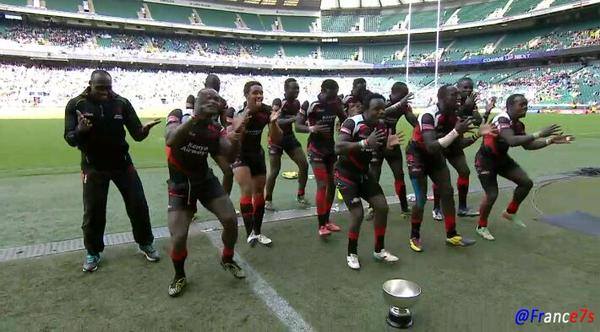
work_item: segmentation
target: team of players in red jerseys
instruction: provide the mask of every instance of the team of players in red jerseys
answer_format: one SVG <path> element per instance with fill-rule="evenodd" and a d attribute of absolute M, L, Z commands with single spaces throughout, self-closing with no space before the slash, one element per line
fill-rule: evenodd
<path fill-rule="evenodd" d="M 394 186 L 404 214 L 409 215 L 412 227 L 409 242 L 410 248 L 418 253 L 424 250 L 420 230 L 427 194 L 427 176 L 434 182 L 434 195 L 437 202 L 433 212 L 434 218 L 444 220 L 447 244 L 454 246 L 467 246 L 476 242 L 459 234 L 456 229 L 455 216 L 480 216 L 476 232 L 485 239 L 494 240 L 487 226 L 487 220 L 498 193 L 497 174 L 517 183 L 512 200 L 502 216 L 524 227 L 516 215 L 519 205 L 532 187 L 532 180 L 507 153 L 509 146 L 522 146 L 527 149 L 539 149 L 552 144 L 569 143 L 574 137 L 562 134 L 560 127 L 553 125 L 528 136 L 520 119 L 527 114 L 527 100 L 522 94 L 511 95 L 506 102 L 506 110 L 486 123 L 496 100 L 491 100 L 482 117 L 477 110 L 477 97 L 470 79 L 462 79 L 455 85 L 444 85 L 438 89 L 437 102 L 416 117 L 409 106 L 412 96 L 406 84 L 399 82 L 393 85 L 389 99 L 367 90 L 365 79 L 355 79 L 351 95 L 341 99 L 337 82 L 329 79 L 323 81 L 316 101 L 300 103 L 297 99 L 299 90 L 298 82 L 291 78 L 285 81 L 283 99 L 275 99 L 271 107 L 263 103 L 263 90 L 260 82 L 250 81 L 244 85 L 245 104 L 238 110 L 228 107 L 226 101 L 218 95 L 220 85 L 215 75 L 209 75 L 205 86 L 190 103 L 191 115 L 175 109 L 167 118 L 166 142 L 170 177 L 168 219 L 172 245 L 170 254 L 175 270 L 175 277 L 169 287 L 169 295 L 178 296 L 187 284 L 183 265 L 187 255 L 187 235 L 198 201 L 218 218 L 223 226 L 222 267 L 238 278 L 245 278 L 244 270 L 233 259 L 237 233 L 236 211 L 229 197 L 230 186 L 225 190 L 208 165 L 207 159 L 210 154 L 223 170 L 230 164 L 231 172 L 224 172 L 224 183 L 232 176 L 240 187 L 239 209 L 244 223 L 248 244 L 270 246 L 273 242 L 261 230 L 265 207 L 272 209 L 273 190 L 280 167 L 282 153 L 286 152 L 299 168 L 297 199 L 299 204 L 306 206 L 305 190 L 310 162 L 317 184 L 315 200 L 318 218 L 318 235 L 324 238 L 342 229 L 329 218 L 337 186 L 350 213 L 351 221 L 348 232 L 347 265 L 352 269 L 360 269 L 357 247 L 361 223 L 364 218 L 362 199 L 367 200 L 375 231 L 374 259 L 383 262 L 394 263 L 399 259 L 386 250 L 384 242 L 388 215 L 388 205 L 379 182 L 382 162 L 387 160 L 394 177 Z M 470 172 L 462 149 L 476 142 L 481 135 L 484 141 L 476 156 L 475 166 L 485 193 L 478 213 L 466 208 Z M 403 115 L 414 128 L 406 150 L 407 167 L 416 198 L 411 211 L 407 203 L 401 147 L 402 134 L 396 132 L 397 122 Z M 447 160 L 458 172 L 459 207 L 456 211 Z M 270 170 L 268 178 L 261 138 L 264 127 L 268 127 Z M 293 125 L 297 132 L 308 133 L 307 158 L 294 134 Z M 336 130 L 336 117 L 341 125 Z"/>

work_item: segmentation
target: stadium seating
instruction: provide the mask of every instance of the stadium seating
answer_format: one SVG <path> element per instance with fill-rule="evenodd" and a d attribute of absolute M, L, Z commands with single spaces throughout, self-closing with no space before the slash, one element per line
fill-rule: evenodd
<path fill-rule="evenodd" d="M 528 12 L 536 7 L 536 5 L 542 0 L 513 0 L 513 1 L 509 8 L 505 14 L 504 16 L 513 16 L 523 14 Z"/>
<path fill-rule="evenodd" d="M 364 31 L 371 32 L 379 31 L 380 22 L 381 20 L 381 16 L 379 15 L 361 15 L 364 19 Z"/>
<path fill-rule="evenodd" d="M 394 13 L 392 14 L 382 14 L 381 17 L 378 29 L 378 31 L 387 31 L 392 30 L 393 27 L 400 22 L 404 21 L 405 17 L 406 17 L 406 13 Z"/>
<path fill-rule="evenodd" d="M 491 1 L 485 2 L 478 4 L 473 4 L 465 6 L 462 6 L 458 14 L 459 19 L 459 23 L 471 22 L 484 20 L 492 13 L 496 10 L 503 7 L 506 4 L 506 0 L 497 0 L 495 1 Z"/>
<path fill-rule="evenodd" d="M 338 15 L 334 16 L 322 16 L 322 30 L 326 32 L 349 32 L 358 22 L 358 17 L 353 15 Z"/>
<path fill-rule="evenodd" d="M 405 47 L 405 45 L 395 44 L 388 45 L 382 44 L 384 45 L 377 45 L 376 47 L 373 45 L 363 45 L 363 61 L 371 63 L 379 63 L 385 60 L 393 60 L 394 55 L 396 51 L 401 50 Z"/>
<path fill-rule="evenodd" d="M 358 52 L 359 47 L 355 45 L 342 45 L 330 44 L 326 44 L 321 47 L 322 53 L 322 57 L 326 59 L 334 59 L 351 60 L 354 54 Z"/>
<path fill-rule="evenodd" d="M 210 26 L 228 28 L 236 28 L 235 22 L 236 16 L 234 12 L 215 10 L 208 9 L 202 8 L 196 8 L 201 20 L 206 26 Z"/>
<path fill-rule="evenodd" d="M 18 6 L 26 6 L 27 4 L 27 0 L 0 0 L 0 4 L 4 4 Z"/>
<path fill-rule="evenodd" d="M 155 3 L 146 3 L 150 10 L 151 15 L 154 20 L 161 21 L 186 24 L 191 24 L 189 17 L 192 15 L 192 7 L 187 7 L 175 5 L 167 5 Z"/>
<path fill-rule="evenodd" d="M 127 18 L 131 18 L 138 19 L 138 13 L 142 7 L 142 0 L 103 0 L 99 1 L 93 1 L 96 14 L 116 17 Z"/>
<path fill-rule="evenodd" d="M 276 56 L 281 46 L 279 43 L 269 43 L 265 42 L 260 44 L 259 45 L 254 54 L 265 57 L 271 57 Z"/>
<path fill-rule="evenodd" d="M 285 16 L 281 15 L 283 16 L 278 16 L 281 18 L 282 24 L 284 30 L 290 32 L 309 32 L 311 23 L 316 19 L 312 17 L 292 16 Z"/>
<path fill-rule="evenodd" d="M 78 7 L 83 2 L 76 0 L 46 0 L 46 8 L 50 10 L 62 11 L 67 12 L 78 12 Z"/>
<path fill-rule="evenodd" d="M 317 49 L 317 45 L 305 44 L 288 43 L 288 44 L 283 45 L 284 51 L 286 56 L 289 57 L 310 57 Z"/>
<path fill-rule="evenodd" d="M 472 36 L 457 38 L 454 42 L 449 50 L 445 50 L 445 59 L 450 60 L 458 60 L 471 58 L 473 56 L 477 55 L 482 54 L 483 49 L 487 44 L 494 43 L 498 40 L 500 36 L 496 35 L 484 35 L 482 36 Z"/>
<path fill-rule="evenodd" d="M 238 13 L 238 14 L 249 29 L 253 30 L 262 31 L 268 30 L 269 31 L 271 30 L 270 25 L 272 23 L 268 23 L 268 21 L 263 22 L 259 17 L 259 16 L 255 14 L 243 13 Z"/>

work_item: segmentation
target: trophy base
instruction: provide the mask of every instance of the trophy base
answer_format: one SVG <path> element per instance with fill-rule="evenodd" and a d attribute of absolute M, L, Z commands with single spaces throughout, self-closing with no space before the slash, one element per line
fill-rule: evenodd
<path fill-rule="evenodd" d="M 408 309 L 400 309 L 396 307 L 391 307 L 389 311 L 388 316 L 386 320 L 389 326 L 398 329 L 406 329 L 411 328 L 413 324 L 412 315 Z"/>

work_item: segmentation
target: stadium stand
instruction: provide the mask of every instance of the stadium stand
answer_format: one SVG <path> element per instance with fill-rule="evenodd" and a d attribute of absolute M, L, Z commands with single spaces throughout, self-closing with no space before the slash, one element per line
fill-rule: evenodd
<path fill-rule="evenodd" d="M 78 12 L 78 7 L 81 3 L 81 1 L 73 0 L 46 0 L 46 8 L 50 10 L 62 11 L 67 12 Z"/>
<path fill-rule="evenodd" d="M 235 22 L 236 20 L 236 13 L 232 12 L 202 8 L 195 8 L 205 26 L 210 26 L 228 28 L 236 28 Z"/>
<path fill-rule="evenodd" d="M 315 21 L 315 18 L 311 17 L 295 16 L 285 16 L 281 15 L 283 16 L 279 16 L 282 22 L 282 27 L 284 31 L 293 32 L 309 32 L 311 23 Z"/>
<path fill-rule="evenodd" d="M 359 47 L 355 45 L 342 45 L 330 44 L 326 44 L 321 47 L 322 53 L 323 58 L 328 59 L 335 59 L 350 60 L 354 58 L 358 52 Z"/>
<path fill-rule="evenodd" d="M 506 4 L 506 0 L 500 0 L 498 1 L 490 1 L 477 4 L 473 4 L 466 6 L 461 7 L 458 13 L 459 23 L 482 21 L 495 11 L 500 9 Z"/>
<path fill-rule="evenodd" d="M 102 0 L 100 1 L 94 1 L 94 7 L 97 14 L 116 17 L 127 18 L 139 19 L 138 13 L 142 7 L 142 1 L 138 0 Z"/>
<path fill-rule="evenodd" d="M 173 5 L 169 5 L 154 3 L 147 3 L 151 13 L 153 19 L 155 20 L 169 22 L 186 24 L 190 24 L 190 17 L 192 14 L 192 8 L 183 6 Z"/>
<path fill-rule="evenodd" d="M 504 16 L 513 16 L 523 14 L 528 12 L 535 8 L 537 5 L 541 0 L 510 0 L 508 1 L 512 1 L 512 2 L 509 7 Z"/>
<path fill-rule="evenodd" d="M 27 0 L 0 0 L 0 3 L 3 4 L 11 5 L 16 6 L 26 6 L 27 4 Z"/>
<path fill-rule="evenodd" d="M 359 17 L 352 15 L 337 15 L 333 16 L 322 16 L 322 30 L 326 32 L 348 32 L 358 23 Z"/>

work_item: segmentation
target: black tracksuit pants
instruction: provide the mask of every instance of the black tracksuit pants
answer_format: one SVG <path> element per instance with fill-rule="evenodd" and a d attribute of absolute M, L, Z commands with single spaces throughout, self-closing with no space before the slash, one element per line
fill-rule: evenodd
<path fill-rule="evenodd" d="M 103 251 L 104 247 L 103 239 L 106 222 L 106 210 L 108 190 L 110 181 L 114 183 L 122 195 L 131 224 L 135 242 L 141 245 L 152 244 L 153 240 L 148 207 L 141 181 L 135 168 L 131 164 L 128 168 L 106 171 L 101 171 L 91 168 L 87 168 L 82 171 L 84 212 L 82 228 L 84 237 L 84 244 L 88 252 L 98 253 Z"/>

